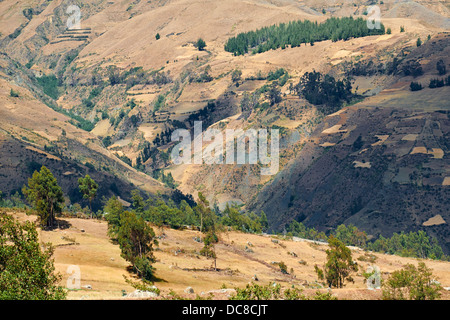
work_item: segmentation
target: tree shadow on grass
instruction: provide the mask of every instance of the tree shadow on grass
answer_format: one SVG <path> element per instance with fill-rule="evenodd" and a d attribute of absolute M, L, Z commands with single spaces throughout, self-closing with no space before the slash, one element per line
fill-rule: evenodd
<path fill-rule="evenodd" d="M 68 229 L 73 226 L 72 225 L 71 223 L 65 220 L 59 219 L 55 219 L 53 226 L 41 226 L 41 229 L 45 231 L 52 231 L 58 229 L 63 230 Z"/>
<path fill-rule="evenodd" d="M 135 270 L 132 265 L 130 265 L 126 267 L 126 269 L 130 274 L 131 275 L 133 280 L 138 281 L 139 281 L 142 279 L 138 277 Z M 154 275 L 153 275 L 150 281 L 156 283 L 156 282 L 161 283 L 167 283 L 169 282 L 161 278 L 157 277 Z"/>

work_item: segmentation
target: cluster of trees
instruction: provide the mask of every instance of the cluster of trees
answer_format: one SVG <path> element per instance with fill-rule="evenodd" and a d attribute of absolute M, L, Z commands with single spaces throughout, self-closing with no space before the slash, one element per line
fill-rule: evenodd
<path fill-rule="evenodd" d="M 417 267 L 412 264 L 407 264 L 403 269 L 394 271 L 387 280 L 383 284 L 382 296 L 384 300 L 432 300 L 439 299 L 441 295 L 440 291 L 442 290 L 441 285 L 436 281 L 433 278 L 432 270 L 426 266 L 424 262 L 419 262 Z"/>
<path fill-rule="evenodd" d="M 178 204 L 172 199 L 165 201 L 161 198 L 150 198 L 145 201 L 139 191 L 136 190 L 132 192 L 133 210 L 147 221 L 158 227 L 162 228 L 165 226 L 176 229 L 182 228 L 187 226 L 197 228 L 202 231 L 211 227 L 210 225 L 213 221 L 217 226 L 225 226 L 245 232 L 254 233 L 258 233 L 267 230 L 268 225 L 266 216 L 263 211 L 260 216 L 253 213 L 240 210 L 238 206 L 228 206 L 221 212 L 217 207 L 210 212 L 205 213 L 209 207 L 209 203 L 201 193 L 199 193 L 200 202 L 196 203 L 187 199 L 182 199 Z M 206 215 L 211 218 L 205 218 Z"/>
<path fill-rule="evenodd" d="M 445 62 L 441 59 L 437 62 L 436 67 L 437 71 L 438 70 L 439 75 L 441 75 L 441 76 L 446 74 L 446 67 Z"/>
<path fill-rule="evenodd" d="M 202 72 L 198 74 L 194 73 L 195 72 L 190 73 L 189 78 L 189 83 L 195 82 L 200 83 L 206 83 L 210 82 L 214 80 L 213 76 L 211 76 L 211 66 L 209 65 L 207 65 L 203 71 L 204 72 Z"/>
<path fill-rule="evenodd" d="M 413 91 L 419 91 L 423 89 L 423 87 L 420 83 L 416 82 L 415 83 L 414 81 L 410 83 L 410 90 Z"/>
<path fill-rule="evenodd" d="M 387 280 L 380 279 L 380 283 L 382 287 L 382 298 L 385 300 L 434 300 L 440 298 L 442 287 L 439 282 L 435 281 L 431 269 L 426 266 L 424 262 L 420 261 L 417 267 L 412 264 L 407 264 L 403 269 L 394 271 Z M 346 281 L 353 282 L 352 273 L 357 272 L 359 268 L 357 263 L 352 258 L 351 250 L 346 247 L 344 243 L 332 235 L 328 240 L 329 249 L 326 250 L 327 259 L 323 269 L 315 265 L 315 270 L 319 279 L 325 282 L 329 287 L 340 288 L 344 286 Z"/>
<path fill-rule="evenodd" d="M 156 244 L 154 232 L 149 223 L 161 229 L 167 227 L 178 229 L 188 226 L 198 228 L 204 235 L 202 240 L 204 245 L 199 254 L 214 260 L 214 268 L 216 269 L 216 260 L 215 245 L 218 241 L 218 233 L 226 227 L 246 232 L 259 233 L 267 229 L 268 223 L 264 213 L 259 216 L 255 214 L 240 211 L 234 206 L 229 206 L 222 212 L 216 208 L 215 210 L 211 209 L 209 203 L 203 195 L 199 193 L 199 201 L 195 206 L 189 203 L 187 199 L 183 199 L 177 204 L 171 199 L 165 201 L 161 198 L 150 198 L 145 200 L 137 189 L 132 194 L 132 210 L 125 210 L 120 202 L 114 197 L 109 200 L 103 210 L 108 224 L 109 235 L 121 246 L 123 257 L 132 264 L 133 269 L 143 280 L 150 280 L 153 272 L 152 264 L 153 260 L 152 251 L 152 245 Z"/>
<path fill-rule="evenodd" d="M 436 238 L 432 238 L 425 232 L 421 230 L 415 232 L 403 233 L 394 233 L 390 238 L 386 238 L 381 235 L 376 239 L 370 241 L 366 233 L 353 225 L 340 225 L 327 236 L 324 232 L 319 232 L 314 228 L 308 228 L 303 223 L 294 221 L 286 226 L 287 236 L 294 236 L 306 239 L 321 241 L 327 241 L 331 236 L 349 246 L 357 246 L 367 250 L 409 257 L 428 259 L 449 260 L 450 257 L 446 256 L 443 251 Z"/>
<path fill-rule="evenodd" d="M 328 19 L 322 23 L 312 22 L 308 20 L 302 21 L 292 21 L 288 23 L 283 23 L 266 27 L 253 31 L 238 34 L 238 35 L 229 39 L 225 45 L 225 51 L 233 53 L 235 56 L 247 54 L 251 49 L 254 54 L 276 49 L 280 48 L 284 49 L 288 46 L 297 47 L 304 43 L 309 43 L 313 46 L 315 42 L 329 40 L 336 41 L 385 33 L 385 28 L 382 23 L 380 29 L 368 29 L 366 20 L 359 18 L 355 19 L 352 17 L 334 18 Z"/>
<path fill-rule="evenodd" d="M 450 76 L 446 77 L 448 78 L 442 79 L 430 79 L 429 88 L 438 88 L 446 86 L 450 86 Z"/>
<path fill-rule="evenodd" d="M 312 72 L 306 72 L 302 77 L 299 82 L 294 88 L 298 95 L 302 96 L 310 103 L 318 106 L 319 111 L 325 114 L 330 114 L 339 110 L 345 102 L 349 103 L 354 96 L 352 92 L 352 86 L 350 78 L 345 78 L 342 80 L 337 80 L 332 76 L 327 74 L 323 75 L 319 72 L 314 71 Z"/>
<path fill-rule="evenodd" d="M 450 76 L 446 77 L 448 78 L 442 79 L 434 78 L 430 79 L 430 83 L 429 83 L 428 87 L 432 89 L 446 86 L 450 86 Z M 423 87 L 420 83 L 412 81 L 410 84 L 410 90 L 413 91 L 419 91 L 423 89 Z"/>
<path fill-rule="evenodd" d="M 234 229 L 249 233 L 260 233 L 268 229 L 268 223 L 266 215 L 263 210 L 259 216 L 252 212 L 241 212 L 237 206 L 230 206 L 227 204 L 226 208 L 221 214 L 221 223 L 225 226 L 233 227 Z"/>
<path fill-rule="evenodd" d="M 38 83 L 42 88 L 43 92 L 47 95 L 56 100 L 59 96 L 59 88 L 58 90 L 59 81 L 58 79 L 55 75 L 51 74 L 49 75 L 44 75 L 40 77 L 36 78 Z"/>
<path fill-rule="evenodd" d="M 36 170 L 28 181 L 28 185 L 22 188 L 22 192 L 25 196 L 36 212 L 39 218 L 39 223 L 42 228 L 52 229 L 56 223 L 56 217 L 62 213 L 65 201 L 64 194 L 56 179 L 50 170 L 44 166 L 42 166 L 39 171 Z M 92 219 L 92 207 L 91 205 L 97 194 L 98 185 L 88 174 L 85 177 L 78 180 L 80 193 L 82 194 L 83 198 L 87 200 L 89 204 L 89 209 Z"/>
<path fill-rule="evenodd" d="M 408 257 L 413 257 L 425 259 L 427 258 L 434 259 L 448 260 L 448 256 L 445 256 L 442 249 L 435 238 L 430 238 L 424 231 L 420 230 L 418 232 L 400 233 L 394 233 L 389 239 L 381 236 L 376 240 L 367 244 L 367 249 L 374 251 L 398 255 Z"/>
<path fill-rule="evenodd" d="M 108 79 L 108 84 L 112 86 L 120 84 L 126 84 L 126 88 L 128 89 L 136 85 L 141 84 L 153 85 L 154 84 L 161 86 L 172 82 L 170 75 L 162 70 L 163 68 L 159 70 L 154 70 L 146 71 L 141 67 L 135 67 L 128 70 L 123 71 L 116 66 L 113 65 L 108 67 L 106 71 L 106 75 Z M 106 84 L 96 79 L 94 80 L 97 85 L 103 86 Z"/>
<path fill-rule="evenodd" d="M 0 190 L 0 208 L 25 208 L 26 206 L 23 202 L 20 194 L 17 190 L 15 193 L 10 192 L 9 198 L 6 198 L 4 194 Z"/>
<path fill-rule="evenodd" d="M 315 229 L 316 228 L 310 228 L 306 227 L 303 223 L 293 220 L 286 228 L 287 235 L 289 236 L 293 236 L 301 238 L 306 239 L 321 241 L 326 241 L 327 237 L 327 236 L 324 232 L 320 232 Z"/>
<path fill-rule="evenodd" d="M 402 65 L 401 71 L 402 71 L 404 76 L 412 76 L 415 78 L 424 74 L 423 69 L 421 65 L 418 61 L 413 60 L 409 60 Z"/>
<path fill-rule="evenodd" d="M 165 174 L 163 170 L 154 170 L 152 173 L 152 177 L 157 180 L 159 180 L 165 184 L 168 187 L 172 189 L 175 189 L 177 186 L 177 184 L 173 177 L 171 173 Z"/>

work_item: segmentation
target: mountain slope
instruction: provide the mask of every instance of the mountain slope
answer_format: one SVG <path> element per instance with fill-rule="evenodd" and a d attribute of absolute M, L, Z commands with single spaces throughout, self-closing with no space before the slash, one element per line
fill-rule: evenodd
<path fill-rule="evenodd" d="M 297 157 L 263 189 L 249 207 L 255 210 L 264 210 L 268 215 L 269 222 L 274 229 L 281 230 L 293 219 L 324 231 L 335 227 L 340 224 L 352 224 L 374 236 L 390 236 L 394 232 L 424 230 L 437 238 L 448 254 L 450 250 L 450 234 L 448 226 L 450 209 L 448 180 L 450 175 L 449 145 L 450 123 L 449 87 L 432 89 L 426 88 L 418 92 L 410 92 L 409 85 L 412 80 L 427 86 L 431 78 L 437 78 L 436 63 L 441 58 L 447 61 L 450 39 L 449 34 L 443 34 L 414 50 L 401 62 L 396 80 L 379 94 L 329 116 L 319 125 Z M 415 78 L 403 75 L 412 60 L 421 64 L 424 74 Z M 426 223 L 429 219 L 440 216 L 444 219 L 437 225 Z"/>

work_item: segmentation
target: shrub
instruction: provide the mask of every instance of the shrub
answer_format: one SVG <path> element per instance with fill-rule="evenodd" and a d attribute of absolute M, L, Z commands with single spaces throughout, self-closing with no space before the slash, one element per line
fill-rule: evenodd
<path fill-rule="evenodd" d="M 199 51 L 203 51 L 206 46 L 206 45 L 205 41 L 201 38 L 199 38 L 195 44 L 195 46 Z"/>
<path fill-rule="evenodd" d="M 438 61 L 436 67 L 439 73 L 439 75 L 445 75 L 446 73 L 446 66 L 443 60 L 442 59 Z"/>
<path fill-rule="evenodd" d="M 288 274 L 287 268 L 286 264 L 282 261 L 278 263 L 280 270 L 283 274 Z"/>
<path fill-rule="evenodd" d="M 416 42 L 417 47 L 420 47 L 422 45 L 422 41 L 420 37 L 419 37 Z"/>
<path fill-rule="evenodd" d="M 236 294 L 229 299 L 232 300 L 278 300 L 281 295 L 281 286 L 278 284 L 270 284 L 265 286 L 261 286 L 257 284 L 252 283 L 247 285 L 244 289 L 236 288 Z"/>
<path fill-rule="evenodd" d="M 446 84 L 445 83 L 443 79 L 430 79 L 429 89 L 430 88 L 437 88 L 442 87 Z"/>
<path fill-rule="evenodd" d="M 11 87 L 10 92 L 10 96 L 13 97 L 19 97 L 19 93 L 16 91 L 14 91 Z"/>
<path fill-rule="evenodd" d="M 410 90 L 413 91 L 419 91 L 423 89 L 422 85 L 420 83 L 412 82 L 411 82 L 410 86 Z"/>
<path fill-rule="evenodd" d="M 45 75 L 36 79 L 38 83 L 42 88 L 44 93 L 50 97 L 56 100 L 59 96 L 58 85 L 58 80 L 56 76 L 52 74 L 50 75 Z"/>

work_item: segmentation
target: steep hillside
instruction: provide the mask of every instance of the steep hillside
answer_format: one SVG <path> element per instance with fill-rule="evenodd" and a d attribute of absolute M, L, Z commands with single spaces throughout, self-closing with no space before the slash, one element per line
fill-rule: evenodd
<path fill-rule="evenodd" d="M 5 195 L 13 195 L 17 190 L 20 194 L 22 187 L 35 170 L 39 170 L 42 165 L 46 166 L 55 174 L 71 204 L 81 201 L 81 195 L 78 190 L 78 178 L 88 174 L 94 178 L 100 185 L 99 192 L 94 204 L 94 209 L 100 209 L 102 196 L 118 195 L 129 200 L 131 189 L 138 188 L 151 193 L 168 191 L 163 185 L 142 173 L 138 172 L 120 160 L 103 146 L 96 136 L 73 125 L 79 123 L 75 119 L 55 111 L 59 109 L 47 98 L 43 95 L 36 83 L 32 81 L 32 75 L 18 68 L 6 57 L 0 60 L 2 64 L 0 84 L 0 138 L 1 142 L 0 161 L 0 188 Z M 44 104 L 40 99 L 49 104 Z"/>
<path fill-rule="evenodd" d="M 1 96 L 2 128 L 5 132 L 4 143 L 20 143 L 28 152 L 15 155 L 31 157 L 21 165 L 34 161 L 28 147 L 38 148 L 40 156 L 55 157 L 82 168 L 74 177 L 85 173 L 90 162 L 101 176 L 112 176 L 150 192 L 168 192 L 162 181 L 170 188 L 176 186 L 185 193 L 203 192 L 211 203 L 223 208 L 229 201 L 247 205 L 247 209 L 267 212 L 273 229 L 280 229 L 293 218 L 324 229 L 343 222 L 352 222 L 374 234 L 415 228 L 428 218 L 447 210 L 447 119 L 448 87 L 409 92 L 410 81 L 421 81 L 424 86 L 436 76 L 435 63 L 442 58 L 448 66 L 448 38 L 442 33 L 448 28 L 449 8 L 446 2 L 386 0 L 377 4 L 381 11 L 381 20 L 389 33 L 337 41 L 306 42 L 298 46 L 236 56 L 224 50 L 226 40 L 241 33 L 283 22 L 308 20 L 320 23 L 331 17 L 369 18 L 367 10 L 375 1 L 306 1 L 283 0 L 219 1 L 215 0 L 107 1 L 28 0 L 19 2 L 5 1 L 0 3 Z M 276 176 L 261 176 L 259 165 L 173 165 L 170 158 L 172 131 L 178 128 L 192 129 L 194 120 L 203 120 L 203 129 L 211 127 L 223 132 L 227 129 L 280 129 L 280 173 Z M 295 88 L 304 74 L 314 70 L 341 79 L 351 79 L 353 99 L 347 102 L 344 112 L 324 118 L 319 106 L 313 105 L 296 92 Z M 388 211 L 399 224 L 370 226 L 364 209 Z M 81 17 L 79 29 L 68 28 L 77 12 L 68 10 L 70 5 L 78 6 Z M 26 176 L 11 185 L 10 176 L 6 171 L 4 183 L 7 192 L 17 190 Z M 444 246 L 449 241 L 443 225 L 432 230 Z M 421 158 L 429 151 L 436 160 L 426 173 Z M 268 92 L 271 86 L 278 90 L 281 101 L 271 102 Z M 414 219 L 403 219 L 395 213 L 400 209 L 415 213 Z M 420 61 L 424 74 L 415 78 L 409 75 Z M 418 205 L 399 205 L 409 193 Z M 195 47 L 199 37 L 207 43 L 204 51 Z M 283 69 L 283 78 L 269 79 L 269 75 Z M 444 199 L 439 207 L 433 203 L 434 196 Z M 342 185 L 353 192 L 341 197 Z M 325 218 L 334 210 L 340 211 L 332 219 Z M 352 147 L 360 135 L 361 148 Z M 397 200 L 394 205 L 386 199 L 386 194 Z M 381 199 L 380 209 L 370 201 Z M 242 72 L 237 80 L 232 78 L 235 71 Z M 416 49 L 419 36 L 424 44 Z M 393 138 L 392 149 L 384 149 Z M 356 154 L 370 146 L 367 153 Z M 8 164 L 6 154 L 0 161 Z M 404 126 L 410 129 L 398 129 L 397 124 Z M 371 199 L 370 192 L 380 193 Z M 71 175 L 60 177 L 74 180 Z M 400 136 L 407 130 L 407 138 Z"/>
<path fill-rule="evenodd" d="M 280 230 L 293 219 L 325 231 L 340 224 L 352 224 L 374 236 L 382 235 L 389 236 L 394 232 L 423 230 L 439 239 L 442 246 L 449 252 L 450 248 L 450 235 L 448 226 L 450 208 L 448 180 L 450 164 L 449 159 L 449 106 L 450 88 L 427 88 L 431 78 L 439 78 L 436 68 L 436 62 L 443 58 L 448 63 L 450 38 L 448 34 L 444 34 L 415 49 L 400 63 L 395 82 L 378 94 L 360 103 L 328 116 L 317 128 L 297 157 L 269 184 L 259 194 L 250 207 L 268 212 L 268 217 L 274 229 Z M 422 66 L 423 74 L 414 78 L 404 74 L 412 62 L 417 62 Z M 410 92 L 409 85 L 412 80 L 422 83 L 426 88 L 418 92 Z M 437 224 L 427 224 L 428 220 L 439 215 L 444 219 Z"/>

